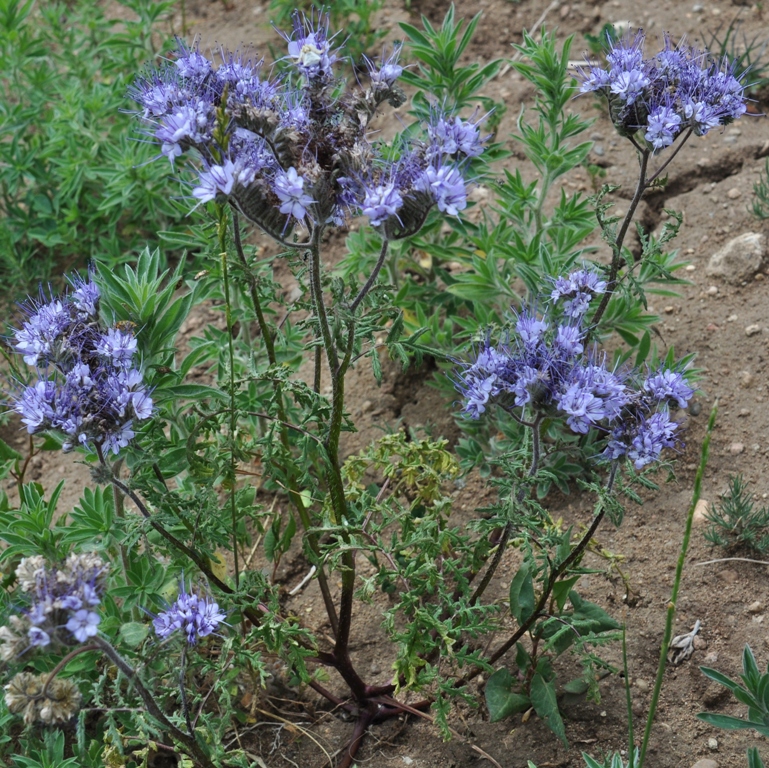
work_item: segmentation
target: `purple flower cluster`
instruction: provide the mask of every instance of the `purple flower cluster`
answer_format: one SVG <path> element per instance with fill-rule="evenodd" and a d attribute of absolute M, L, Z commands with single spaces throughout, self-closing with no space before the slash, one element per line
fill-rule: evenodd
<path fill-rule="evenodd" d="M 183 580 L 180 585 L 179 595 L 176 600 L 166 611 L 162 612 L 155 617 L 153 622 L 156 634 L 163 639 L 167 638 L 178 630 L 183 632 L 187 642 L 191 645 L 197 644 L 198 639 L 214 633 L 226 618 L 226 614 L 221 612 L 217 603 L 207 597 L 203 597 L 191 592 L 187 592 Z"/>
<path fill-rule="evenodd" d="M 72 291 L 63 297 L 30 302 L 27 319 L 19 329 L 14 330 L 12 345 L 28 365 L 37 369 L 38 380 L 17 393 L 13 406 L 30 434 L 50 429 L 66 434 L 65 450 L 91 443 L 117 454 L 134 436 L 133 423 L 151 417 L 153 404 L 141 373 L 134 363 L 137 343 L 131 331 L 118 328 L 103 329 L 98 318 L 99 289 L 93 282 L 74 279 Z"/>
<path fill-rule="evenodd" d="M 18 616 L 13 616 L 8 626 L 0 627 L 0 658 L 8 660 L 29 647 L 45 647 L 55 642 L 67 645 L 85 642 L 97 634 L 101 616 L 95 610 L 100 603 L 107 567 L 98 555 L 88 553 L 70 555 L 64 563 L 52 566 L 41 556 L 23 558 L 15 571 L 20 591 L 29 597 L 30 605 Z"/>
<path fill-rule="evenodd" d="M 583 269 L 556 280 L 543 316 L 539 317 L 533 310 L 525 310 L 518 315 L 514 331 L 507 343 L 493 346 L 489 340 L 482 344 L 474 361 L 459 372 L 457 386 L 463 398 L 465 414 L 477 420 L 493 402 L 500 405 L 522 421 L 532 422 L 544 416 L 561 417 L 575 434 L 586 434 L 594 428 L 609 439 L 602 457 L 612 460 L 628 457 L 639 469 L 658 459 L 663 448 L 673 446 L 678 425 L 669 416 L 670 407 L 685 407 L 694 392 L 680 372 L 666 367 L 648 372 L 644 377 L 607 368 L 605 359 L 593 350 L 586 351 L 585 318 L 591 299 L 605 291 L 607 284 L 594 273 Z"/>
<path fill-rule="evenodd" d="M 286 35 L 288 58 L 302 75 L 297 85 L 292 79 L 272 80 L 262 72 L 262 63 L 222 52 L 218 68 L 197 50 L 180 43 L 174 60 L 147 72 L 135 82 L 130 96 L 141 105 L 141 115 L 164 155 L 172 162 L 184 153 L 193 151 L 200 160 L 199 178 L 191 193 L 199 202 L 227 201 L 269 234 L 281 239 L 298 222 L 309 228 L 344 223 L 349 215 L 365 214 L 387 239 L 397 239 L 417 232 L 432 205 L 452 216 L 467 206 L 465 171 L 469 160 L 484 151 L 478 123 L 434 111 L 424 138 L 412 137 L 386 156 L 368 137 L 368 123 L 384 101 L 398 107 L 406 97 L 396 82 L 402 73 L 399 45 L 377 65 L 366 58 L 370 87 L 339 97 L 332 67 L 338 59 L 332 48 L 327 15 L 307 17 L 296 12 L 293 33 Z"/>
<path fill-rule="evenodd" d="M 656 152 L 668 147 L 683 133 L 690 130 L 699 137 L 716 127 L 729 124 L 746 112 L 744 86 L 736 76 L 734 66 L 726 59 L 714 60 L 710 55 L 682 43 L 675 47 L 666 35 L 663 50 L 646 60 L 643 55 L 645 35 L 640 31 L 633 36 L 627 36 L 613 45 L 607 56 L 607 68 L 589 65 L 581 71 L 581 92 L 599 92 L 606 96 L 609 103 L 611 117 L 618 131 L 625 136 L 641 135 L 650 149 Z"/>

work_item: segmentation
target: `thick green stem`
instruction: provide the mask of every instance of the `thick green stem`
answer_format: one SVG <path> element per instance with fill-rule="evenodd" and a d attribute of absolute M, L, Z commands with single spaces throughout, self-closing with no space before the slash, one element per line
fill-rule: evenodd
<path fill-rule="evenodd" d="M 235 587 L 239 589 L 239 559 L 237 532 L 236 481 L 236 467 L 235 446 L 237 423 L 235 388 L 235 361 L 230 289 L 226 242 L 227 219 L 225 206 L 218 206 L 219 211 L 218 233 L 222 275 L 225 299 L 225 311 L 228 341 L 229 375 L 228 387 L 229 401 L 230 474 L 229 483 L 229 497 L 231 521 L 235 578 Z"/>
<path fill-rule="evenodd" d="M 671 596 L 667 609 L 665 629 L 660 654 L 658 668 L 648 714 L 638 761 L 636 768 L 643 768 L 654 719 L 658 704 L 667 662 L 667 656 L 672 635 L 678 595 L 681 583 L 683 570 L 691 536 L 694 512 L 701 495 L 702 481 L 708 460 L 710 440 L 715 424 L 718 407 L 717 400 L 711 411 L 706 433 L 702 446 L 700 462 L 695 478 L 692 498 L 688 511 L 682 544 L 678 559 Z"/>

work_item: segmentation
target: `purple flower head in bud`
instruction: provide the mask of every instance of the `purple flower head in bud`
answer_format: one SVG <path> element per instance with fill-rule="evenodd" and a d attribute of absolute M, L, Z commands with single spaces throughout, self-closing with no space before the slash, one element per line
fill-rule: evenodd
<path fill-rule="evenodd" d="M 141 76 L 129 90 L 129 96 L 143 107 L 142 115 L 145 120 L 163 117 L 185 98 L 185 93 L 179 82 L 179 72 L 174 68 L 167 68 L 160 71 L 149 71 L 146 76 Z"/>
<path fill-rule="evenodd" d="M 644 33 L 640 29 L 633 37 L 628 33 L 620 40 L 616 42 L 606 56 L 607 61 L 612 69 L 618 71 L 628 71 L 640 68 L 643 63 L 643 47 L 645 39 Z"/>
<path fill-rule="evenodd" d="M 183 633 L 187 642 L 191 645 L 196 644 L 198 640 L 215 632 L 226 619 L 226 614 L 220 611 L 218 604 L 208 597 L 203 597 L 193 593 L 187 593 L 183 580 L 180 585 L 179 595 L 176 600 L 167 610 L 160 613 L 155 617 L 153 622 L 156 634 L 164 640 L 178 630 Z"/>
<path fill-rule="evenodd" d="M 556 279 L 555 284 L 550 296 L 553 302 L 559 302 L 564 298 L 563 311 L 570 318 L 579 319 L 584 316 L 594 295 L 601 294 L 606 290 L 606 282 L 600 279 L 594 272 L 584 269 L 574 271 L 568 277 L 560 277 Z"/>
<path fill-rule="evenodd" d="M 671 145 L 680 132 L 682 120 L 680 116 L 669 106 L 662 105 L 656 108 L 649 114 L 647 131 L 644 135 L 646 139 L 653 147 L 656 152 Z"/>
<path fill-rule="evenodd" d="M 402 74 L 403 68 L 398 62 L 402 49 L 402 45 L 395 45 L 391 54 L 386 59 L 383 52 L 381 62 L 381 66 L 377 66 L 372 60 L 365 56 L 364 59 L 368 72 L 371 81 L 375 87 L 385 87 L 390 88 Z"/>
<path fill-rule="evenodd" d="M 478 419 L 485 410 L 490 399 L 500 393 L 508 363 L 508 359 L 505 354 L 485 341 L 478 350 L 476 360 L 459 372 L 456 385 L 462 396 L 464 401 L 463 411 L 473 419 Z"/>
<path fill-rule="evenodd" d="M 190 146 L 202 145 L 209 139 L 213 124 L 212 104 L 207 99 L 200 99 L 194 103 L 188 102 L 178 107 L 176 111 L 163 117 L 155 133 L 155 137 L 161 144 L 161 151 L 171 162 Z"/>
<path fill-rule="evenodd" d="M 338 57 L 331 51 L 331 41 L 328 37 L 329 18 L 327 14 L 318 14 L 317 23 L 314 12 L 310 18 L 296 10 L 293 15 L 293 33 L 290 37 L 283 34 L 288 43 L 288 57 L 293 59 L 300 72 L 310 81 L 318 77 L 330 78 L 333 74 L 332 68 Z"/>
<path fill-rule="evenodd" d="M 397 212 L 403 205 L 403 199 L 394 182 L 389 182 L 372 187 L 364 184 L 364 197 L 362 205 L 362 213 L 369 218 L 372 226 L 379 226 L 392 216 L 397 216 Z"/>
<path fill-rule="evenodd" d="M 648 420 L 644 420 L 639 424 L 636 432 L 633 436 L 627 451 L 628 458 L 634 462 L 635 468 L 640 470 L 645 466 L 659 459 L 662 449 L 675 446 L 674 432 L 678 429 L 678 424 L 672 421 L 666 411 L 660 411 L 653 414 Z"/>
<path fill-rule="evenodd" d="M 292 167 L 285 171 L 281 170 L 276 173 L 273 182 L 273 190 L 281 202 L 279 209 L 281 213 L 292 216 L 299 221 L 303 221 L 307 215 L 309 207 L 315 202 L 309 195 L 304 192 L 305 179 L 297 173 L 296 168 Z"/>
<path fill-rule="evenodd" d="M 112 328 L 107 331 L 96 345 L 95 350 L 98 354 L 110 360 L 115 366 L 126 367 L 130 364 L 137 347 L 137 341 L 133 335 L 115 328 Z"/>
<path fill-rule="evenodd" d="M 66 625 L 66 629 L 70 631 L 78 642 L 82 643 L 86 642 L 88 638 L 93 637 L 98 633 L 98 626 L 101 620 L 99 615 L 95 612 L 84 609 L 76 611 L 70 618 Z"/>
<path fill-rule="evenodd" d="M 651 394 L 656 401 L 661 404 L 670 404 L 674 403 L 681 408 L 685 408 L 694 393 L 693 389 L 689 387 L 681 373 L 668 369 L 662 369 L 657 372 L 649 375 L 643 384 L 643 389 Z"/>
<path fill-rule="evenodd" d="M 441 212 L 456 216 L 467 204 L 467 195 L 465 182 L 460 172 L 456 167 L 444 165 L 434 166 L 430 164 L 415 184 L 415 189 L 431 194 Z"/>

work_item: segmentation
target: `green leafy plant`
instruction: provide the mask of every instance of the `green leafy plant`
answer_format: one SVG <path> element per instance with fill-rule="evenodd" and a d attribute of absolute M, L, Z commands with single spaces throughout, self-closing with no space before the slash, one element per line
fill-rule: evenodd
<path fill-rule="evenodd" d="M 729 478 L 729 488 L 722 500 L 709 507 L 704 518 L 711 524 L 704 533 L 705 539 L 715 545 L 726 547 L 735 547 L 743 545 L 763 555 L 769 548 L 769 507 L 756 508 L 749 485 L 740 474 Z"/>
<path fill-rule="evenodd" d="M 705 45 L 709 51 L 733 63 L 736 76 L 747 79 L 748 92 L 755 94 L 769 83 L 769 58 L 767 54 L 769 40 L 759 32 L 752 36 L 744 27 L 745 21 L 738 12 L 725 28 L 722 24 L 705 38 Z"/>
<path fill-rule="evenodd" d="M 711 725 L 728 730 L 754 730 L 765 736 L 769 735 L 769 668 L 762 674 L 757 664 L 750 646 L 746 645 L 743 652 L 742 661 L 743 671 L 739 682 L 712 668 L 700 667 L 701 671 L 710 679 L 727 688 L 740 703 L 748 706 L 747 719 L 713 713 L 705 712 L 697 714 L 698 718 Z M 763 768 L 763 762 L 756 747 L 751 747 L 748 751 L 748 768 Z"/>
<path fill-rule="evenodd" d="M 8 287 L 24 293 L 29 287 L 97 256 L 112 267 L 131 258 L 136 250 L 149 242 L 158 243 L 162 232 L 189 233 L 195 218 L 189 219 L 186 208 L 167 195 L 163 182 L 165 171 L 157 164 L 148 162 L 157 152 L 149 143 L 130 137 L 131 117 L 124 112 L 125 92 L 140 65 L 164 51 L 155 49 L 154 36 L 174 5 L 173 0 L 124 0 L 121 4 L 130 15 L 120 25 L 108 18 L 102 4 L 93 0 L 41 3 L 30 0 L 1 0 L 0 5 L 0 132 L 9 139 L 0 143 L 0 193 L 3 215 L 0 225 L 0 260 Z M 6 300 L 14 301 L 18 295 L 6 295 Z"/>
<path fill-rule="evenodd" d="M 764 172 L 761 173 L 758 181 L 754 183 L 753 192 L 753 198 L 750 209 L 754 216 L 761 220 L 769 218 L 769 159 L 765 163 Z"/>

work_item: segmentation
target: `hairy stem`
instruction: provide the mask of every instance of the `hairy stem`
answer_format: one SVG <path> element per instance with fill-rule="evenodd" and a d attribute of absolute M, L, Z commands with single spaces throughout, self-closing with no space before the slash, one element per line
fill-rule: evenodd
<path fill-rule="evenodd" d="M 646 177 L 650 153 L 649 149 L 642 149 L 639 154 L 639 179 L 635 192 L 623 221 L 615 242 L 611 244 L 613 254 L 606 288 L 598 308 L 592 319 L 593 329 L 597 328 L 600 321 L 617 286 L 617 278 L 622 262 L 622 251 L 625 238 L 638 205 L 644 192 L 650 184 Z"/>
<path fill-rule="evenodd" d="M 317 535 L 310 532 L 312 522 L 297 482 L 293 462 L 288 462 L 287 471 L 287 481 L 289 500 L 296 510 L 305 531 L 308 543 L 317 561 L 316 565 L 318 581 L 332 631 L 336 635 L 338 631 L 338 618 L 325 571 L 323 567 Z M 258 282 L 249 265 L 243 249 L 237 212 L 233 211 L 233 221 L 234 241 L 237 254 L 249 283 L 250 295 L 270 365 L 275 366 L 277 361 L 273 336 L 267 323 L 258 292 Z M 275 402 L 281 427 L 280 434 L 281 443 L 286 453 L 290 453 L 291 444 L 287 429 L 288 424 L 281 384 L 275 384 Z"/>
<path fill-rule="evenodd" d="M 185 750 L 195 759 L 197 763 L 205 768 L 214 768 L 213 764 L 192 735 L 186 734 L 171 722 L 159 706 L 152 695 L 145 687 L 133 667 L 121 657 L 115 648 L 108 642 L 97 636 L 93 641 L 130 681 L 144 703 L 147 709 L 178 742 L 184 746 Z"/>
<path fill-rule="evenodd" d="M 225 312 L 228 342 L 228 352 L 229 374 L 228 387 L 229 401 L 229 433 L 230 447 L 229 496 L 232 544 L 234 561 L 235 582 L 236 590 L 239 586 L 239 560 L 237 534 L 237 513 L 235 491 L 236 466 L 235 445 L 235 437 L 237 426 L 236 399 L 235 394 L 235 362 L 232 315 L 228 264 L 226 244 L 226 232 L 227 228 L 226 213 L 224 206 L 218 206 L 219 210 L 218 233 L 222 276 L 225 300 Z"/>
<path fill-rule="evenodd" d="M 366 282 L 360 290 L 355 298 L 350 305 L 350 312 L 354 313 L 358 307 L 375 283 L 379 273 L 383 266 L 387 255 L 389 244 L 389 240 L 385 238 L 383 241 L 378 259 L 373 269 Z"/>
<path fill-rule="evenodd" d="M 682 578 L 683 570 L 691 536 L 694 512 L 701 495 L 702 481 L 708 460 L 710 440 L 715 424 L 718 408 L 717 400 L 711 411 L 704 440 L 702 445 L 700 461 L 695 478 L 692 497 L 686 521 L 683 539 L 678 559 L 670 601 L 668 602 L 664 636 L 661 647 L 658 668 L 646 722 L 637 768 L 643 768 L 646 753 L 657 708 L 667 662 L 667 656 L 672 636 L 677 600 Z"/>

